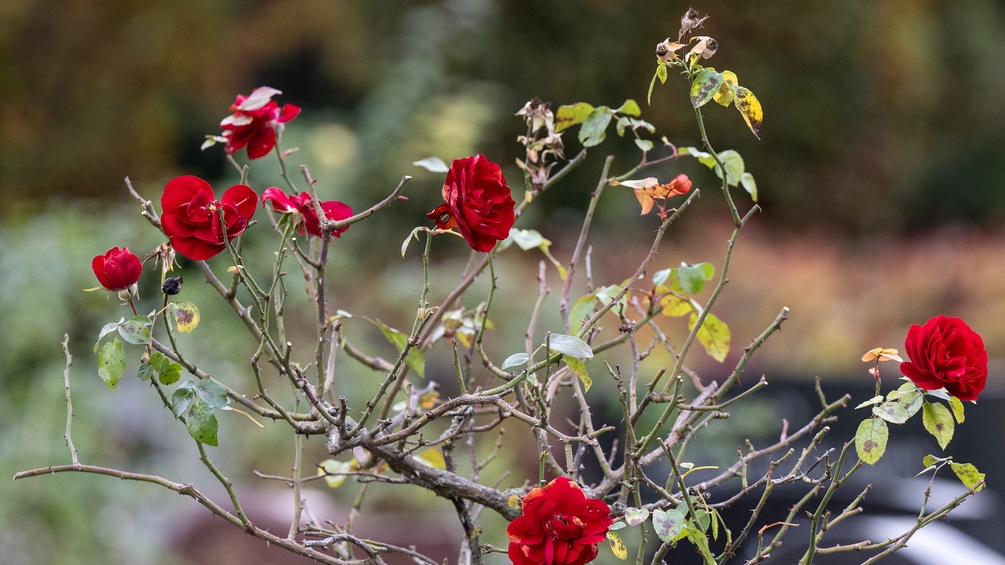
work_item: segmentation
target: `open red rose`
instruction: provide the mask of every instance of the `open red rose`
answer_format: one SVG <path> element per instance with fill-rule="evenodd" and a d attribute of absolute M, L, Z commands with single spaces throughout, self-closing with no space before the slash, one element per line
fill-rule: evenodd
<path fill-rule="evenodd" d="M 600 499 L 588 499 L 576 483 L 566 477 L 559 477 L 542 488 L 534 488 L 523 497 L 523 515 L 518 517 L 508 526 L 507 531 L 510 541 L 508 555 L 514 565 L 584 565 L 597 557 L 599 543 L 603 541 L 613 521 L 608 505 Z"/>
<path fill-rule="evenodd" d="M 277 213 L 294 214 L 298 216 L 295 220 L 298 233 L 303 234 L 305 230 L 310 234 L 321 238 L 322 232 L 318 216 L 315 209 L 311 195 L 306 192 L 296 195 L 290 196 L 280 189 L 275 187 L 271 187 L 262 192 L 263 207 L 266 201 L 272 201 L 273 208 Z M 347 219 L 353 215 L 351 207 L 339 201 L 326 201 L 320 203 L 327 219 L 335 221 Z M 338 237 L 350 227 L 348 225 L 332 231 L 333 236 Z"/>
<path fill-rule="evenodd" d="M 901 372 L 922 389 L 935 390 L 944 387 L 949 394 L 963 401 L 975 401 L 986 384 L 988 358 L 982 338 L 961 319 L 942 315 L 931 319 L 922 326 L 911 325 L 905 343 L 905 348 L 910 360 L 901 364 Z"/>
<path fill-rule="evenodd" d="M 507 238 L 515 220 L 514 209 L 515 203 L 498 164 L 491 162 L 482 154 L 453 161 L 442 189 L 442 195 L 445 202 L 428 214 L 440 229 L 456 228 L 474 250 L 481 252 L 489 252 L 498 241 Z"/>
<path fill-rule="evenodd" d="M 282 94 L 279 90 L 263 86 L 254 90 L 250 96 L 238 95 L 230 110 L 234 113 L 221 121 L 220 126 L 225 130 L 219 139 L 225 143 L 225 153 L 232 154 L 246 147 L 249 159 L 255 159 L 265 156 L 274 148 L 278 136 L 284 128 L 284 124 L 295 118 L 301 110 L 297 105 L 286 104 L 281 107 L 270 98 L 276 94 Z"/>
<path fill-rule="evenodd" d="M 92 261 L 92 269 L 100 284 L 106 289 L 113 291 L 126 289 L 137 283 L 142 271 L 142 264 L 139 258 L 125 247 L 113 247 L 103 255 L 95 256 Z"/>
<path fill-rule="evenodd" d="M 228 239 L 232 239 L 243 232 L 256 210 L 259 196 L 247 185 L 234 185 L 225 191 L 221 200 L 217 201 L 212 188 L 206 180 L 193 176 L 181 176 L 168 181 L 161 199 L 162 211 L 161 226 L 177 253 L 194 260 L 207 260 L 225 249 L 224 230 Z M 221 224 L 220 210 L 224 212 Z"/>

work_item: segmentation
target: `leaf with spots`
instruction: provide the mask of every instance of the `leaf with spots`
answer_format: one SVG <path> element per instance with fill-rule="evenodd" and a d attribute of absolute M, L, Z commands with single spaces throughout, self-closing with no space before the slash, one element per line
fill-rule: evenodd
<path fill-rule="evenodd" d="M 922 418 L 925 429 L 935 437 L 940 447 L 944 450 L 952 438 L 954 433 L 954 422 L 953 417 L 949 409 L 942 404 L 925 402 L 922 408 Z"/>
<path fill-rule="evenodd" d="M 878 418 L 870 418 L 863 421 L 859 426 L 856 433 L 855 440 L 856 451 L 860 460 L 870 465 L 875 464 L 884 454 L 888 441 L 889 433 L 887 424 L 885 420 Z"/>
<path fill-rule="evenodd" d="M 198 325 L 201 319 L 199 310 L 194 303 L 187 301 L 179 301 L 169 304 L 169 311 L 175 327 L 179 332 L 186 333 L 191 333 Z"/>

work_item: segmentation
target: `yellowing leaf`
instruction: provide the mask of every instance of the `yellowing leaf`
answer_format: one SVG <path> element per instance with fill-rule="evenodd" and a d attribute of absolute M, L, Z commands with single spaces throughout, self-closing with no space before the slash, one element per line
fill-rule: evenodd
<path fill-rule="evenodd" d="M 889 435 L 888 427 L 885 421 L 879 418 L 870 418 L 863 421 L 858 427 L 855 438 L 856 451 L 860 460 L 870 465 L 876 464 L 885 452 Z"/>
<path fill-rule="evenodd" d="M 564 355 L 563 359 L 571 371 L 581 380 L 584 387 L 584 391 L 589 391 L 592 385 L 592 380 L 587 371 L 583 362 L 577 358 Z"/>
<path fill-rule="evenodd" d="M 520 508 L 520 497 L 514 495 L 510 495 L 507 500 L 507 506 L 516 509 Z"/>
<path fill-rule="evenodd" d="M 627 549 L 617 533 L 618 532 L 610 531 L 607 534 L 611 549 L 614 554 L 618 559 L 623 560 L 627 559 Z"/>
<path fill-rule="evenodd" d="M 317 474 L 325 476 L 325 481 L 330 488 L 336 488 L 340 486 L 346 481 L 347 477 L 345 474 L 352 471 L 352 464 L 349 462 L 342 462 L 332 459 L 328 459 L 321 462 L 319 466 Z"/>
<path fill-rule="evenodd" d="M 738 86 L 737 77 L 734 72 L 726 70 L 721 73 L 724 79 L 724 81 L 718 92 L 712 97 L 716 102 L 725 107 L 726 107 L 733 103 L 735 95 L 735 88 Z"/>
<path fill-rule="evenodd" d="M 972 464 L 966 463 L 958 463 L 954 462 L 950 464 L 952 470 L 966 487 L 979 492 L 984 486 L 985 474 L 978 471 Z"/>
<path fill-rule="evenodd" d="M 885 348 L 874 348 L 862 356 L 862 362 L 881 361 L 888 361 L 892 360 L 900 362 L 903 362 L 903 359 L 899 357 L 897 349 Z"/>
<path fill-rule="evenodd" d="M 678 317 L 686 315 L 693 312 L 694 308 L 688 300 L 683 299 L 671 294 L 663 297 L 659 302 L 663 308 L 662 313 L 667 316 L 674 317 Z"/>
<path fill-rule="evenodd" d="M 446 469 L 446 464 L 441 448 L 432 447 L 425 450 L 415 457 L 417 460 L 430 466 L 431 467 L 442 470 Z"/>
<path fill-rule="evenodd" d="M 722 74 L 710 69 L 703 69 L 695 78 L 691 86 L 690 95 L 692 105 L 696 108 L 700 107 L 710 101 L 724 83 L 724 78 Z"/>
<path fill-rule="evenodd" d="M 434 390 L 420 396 L 419 401 L 419 407 L 424 410 L 428 410 L 433 408 L 437 404 L 439 397 L 439 392 Z"/>
<path fill-rule="evenodd" d="M 753 134 L 759 139 L 759 132 L 763 119 L 763 111 L 760 103 L 750 90 L 741 86 L 737 86 L 735 90 L 736 97 L 734 101 L 735 106 L 739 111 Z"/>
<path fill-rule="evenodd" d="M 555 127 L 556 133 L 561 132 L 568 128 L 581 123 L 594 111 L 594 106 L 584 102 L 579 102 L 574 104 L 561 106 L 556 113 L 555 118 Z"/>
<path fill-rule="evenodd" d="M 728 326 L 711 313 L 708 313 L 697 333 L 697 338 L 708 354 L 714 359 L 720 363 L 724 361 L 729 351 L 731 335 Z M 692 313 L 688 324 L 689 330 L 693 330 L 698 318 L 698 313 Z"/>
<path fill-rule="evenodd" d="M 942 449 L 944 450 L 954 435 L 954 421 L 949 409 L 942 404 L 925 402 L 922 408 L 922 418 L 925 429 L 934 436 Z"/>
<path fill-rule="evenodd" d="M 201 319 L 199 311 L 195 304 L 187 301 L 179 301 L 170 304 L 169 308 L 174 320 L 177 331 L 185 333 L 191 333 L 198 325 Z"/>

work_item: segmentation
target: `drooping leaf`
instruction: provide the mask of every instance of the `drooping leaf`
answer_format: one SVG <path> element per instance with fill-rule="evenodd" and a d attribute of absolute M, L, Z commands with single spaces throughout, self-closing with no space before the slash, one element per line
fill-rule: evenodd
<path fill-rule="evenodd" d="M 745 171 L 745 165 L 741 155 L 734 150 L 725 150 L 717 154 L 725 166 L 727 178 L 727 184 L 730 186 L 737 186 L 740 182 Z M 717 166 L 712 168 L 721 180 L 722 175 Z"/>
<path fill-rule="evenodd" d="M 114 390 L 125 371 L 126 365 L 122 342 L 116 337 L 111 341 L 102 346 L 98 354 L 98 373 L 100 377 L 111 390 Z"/>
<path fill-rule="evenodd" d="M 985 480 L 985 474 L 978 471 L 974 465 L 967 463 L 960 463 L 954 462 L 950 464 L 952 470 L 965 486 L 969 489 L 974 489 L 978 491 L 982 490 L 985 485 L 980 483 Z"/>
<path fill-rule="evenodd" d="M 188 301 L 178 301 L 169 305 L 169 310 L 174 320 L 174 324 L 178 332 L 190 333 L 198 326 L 200 319 L 200 313 L 196 305 Z"/>
<path fill-rule="evenodd" d="M 879 460 L 885 452 L 889 435 L 888 427 L 885 420 L 878 418 L 868 418 L 861 423 L 857 430 L 855 438 L 856 451 L 860 460 L 867 464 L 872 465 L 879 461 Z"/>
<path fill-rule="evenodd" d="M 591 105 L 584 102 L 579 102 L 574 104 L 560 106 L 555 115 L 555 130 L 559 133 L 570 127 L 583 123 L 595 108 Z"/>
<path fill-rule="evenodd" d="M 193 390 L 199 399 L 211 408 L 223 408 L 229 404 L 230 400 L 224 388 L 214 381 L 207 379 L 199 381 L 194 387 Z"/>
<path fill-rule="evenodd" d="M 690 97 L 693 107 L 697 108 L 703 106 L 712 99 L 714 95 L 718 92 L 724 81 L 723 75 L 712 69 L 704 69 L 695 77 L 690 90 Z"/>
<path fill-rule="evenodd" d="M 587 359 L 593 357 L 593 352 L 589 345 L 581 339 L 574 336 L 561 334 L 551 334 L 548 339 L 548 343 L 551 350 L 560 354 L 579 359 Z"/>
<path fill-rule="evenodd" d="M 870 406 L 879 404 L 883 402 L 884 398 L 882 395 L 877 395 L 868 400 L 863 402 L 854 408 L 858 409 Z"/>
<path fill-rule="evenodd" d="M 609 531 L 607 534 L 607 538 L 609 542 L 612 552 L 618 559 L 623 560 L 627 559 L 627 548 L 620 538 L 619 534 L 615 531 Z"/>
<path fill-rule="evenodd" d="M 561 279 L 564 281 L 567 275 L 566 269 L 557 260 L 550 252 L 551 241 L 543 237 L 537 230 L 529 229 L 525 230 L 512 228 L 510 232 L 508 239 L 517 244 L 522 250 L 527 251 L 537 247 L 547 257 L 559 273 Z"/>
<path fill-rule="evenodd" d="M 722 72 L 722 74 L 724 80 L 719 89 L 713 97 L 714 100 L 719 104 L 725 107 L 733 103 L 735 95 L 735 89 L 738 84 L 736 75 L 732 71 L 726 70 Z"/>
<path fill-rule="evenodd" d="M 724 362 L 730 348 L 731 333 L 727 325 L 715 316 L 714 314 L 708 313 L 704 321 L 698 331 L 696 336 L 699 342 L 710 356 L 718 362 Z M 697 312 L 692 312 L 688 326 L 692 331 L 697 323 L 699 317 Z"/>
<path fill-rule="evenodd" d="M 442 470 L 446 469 L 446 462 L 442 450 L 438 447 L 431 447 L 424 450 L 416 456 L 416 460 L 431 467 Z"/>
<path fill-rule="evenodd" d="M 431 156 L 412 163 L 412 165 L 424 168 L 429 171 L 435 173 L 445 173 L 449 171 L 449 168 L 445 162 L 440 158 L 435 156 Z"/>
<path fill-rule="evenodd" d="M 528 361 L 529 357 L 526 353 L 516 353 L 509 356 L 503 363 L 500 368 L 502 370 L 506 370 L 523 365 Z"/>
<path fill-rule="evenodd" d="M 748 172 L 743 172 L 740 179 L 740 182 L 743 187 L 750 195 L 753 202 L 758 203 L 758 192 L 756 183 L 752 174 Z"/>
<path fill-rule="evenodd" d="M 572 372 L 579 378 L 583 385 L 585 392 L 588 392 L 592 386 L 592 380 L 587 371 L 585 365 L 581 360 L 574 357 L 563 356 L 563 360 Z"/>
<path fill-rule="evenodd" d="M 734 104 L 743 117 L 749 128 L 758 140 L 759 138 L 759 133 L 763 120 L 763 111 L 760 102 L 749 89 L 738 85 L 735 90 L 735 97 Z"/>
<path fill-rule="evenodd" d="M 600 106 L 593 109 L 581 126 L 579 136 L 579 140 L 584 147 L 592 147 L 600 144 L 606 137 L 606 130 L 613 116 L 612 111 L 607 106 Z"/>
<path fill-rule="evenodd" d="M 176 417 L 179 417 L 187 411 L 196 397 L 195 393 L 193 389 L 195 383 L 190 380 L 179 386 L 172 395 L 172 411 Z"/>
<path fill-rule="evenodd" d="M 641 110 L 637 102 L 632 99 L 627 99 L 620 107 L 614 110 L 614 112 L 623 115 L 637 117 L 641 115 Z"/>
<path fill-rule="evenodd" d="M 402 332 L 390 327 L 378 320 L 371 322 L 377 326 L 388 341 L 395 346 L 399 354 L 404 351 L 408 343 L 408 336 Z M 421 377 L 424 377 L 425 360 L 419 348 L 411 347 L 404 359 L 406 365 L 417 374 Z"/>
<path fill-rule="evenodd" d="M 953 417 L 949 409 L 944 404 L 924 402 L 922 408 L 922 418 L 925 429 L 935 437 L 940 446 L 944 451 L 954 434 L 954 422 Z"/>
<path fill-rule="evenodd" d="M 637 137 L 634 141 L 637 146 L 644 152 L 648 152 L 652 150 L 654 145 L 652 141 L 645 139 L 638 139 Z"/>
<path fill-rule="evenodd" d="M 198 400 L 193 402 L 185 417 L 186 427 L 191 437 L 203 444 L 215 447 L 218 446 L 218 422 L 213 412 L 213 408 L 204 402 Z"/>
<path fill-rule="evenodd" d="M 710 550 L 707 537 L 703 530 L 699 529 L 692 525 L 688 525 L 684 532 L 690 542 L 696 547 L 703 558 L 705 565 L 715 565 L 715 560 Z"/>
<path fill-rule="evenodd" d="M 949 402 L 949 406 L 954 416 L 957 423 L 962 423 L 965 421 L 964 406 L 962 401 L 955 397 L 950 397 Z"/>
<path fill-rule="evenodd" d="M 685 517 L 679 510 L 675 509 L 666 510 L 660 509 L 655 509 L 652 513 L 652 519 L 654 530 L 659 539 L 667 543 L 672 543 L 682 537 L 686 522 Z"/>

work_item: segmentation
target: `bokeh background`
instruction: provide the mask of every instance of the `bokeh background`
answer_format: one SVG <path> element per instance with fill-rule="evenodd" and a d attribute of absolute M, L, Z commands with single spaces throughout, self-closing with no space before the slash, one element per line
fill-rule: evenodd
<path fill-rule="evenodd" d="M 433 154 L 448 160 L 480 152 L 501 163 L 515 187 L 523 123 L 512 115 L 534 96 L 557 105 L 582 101 L 616 107 L 628 97 L 642 102 L 644 118 L 677 145 L 699 143 L 685 84 L 672 78 L 644 105 L 657 43 L 677 33 L 682 2 L 460 0 L 401 2 L 162 0 L 6 0 L 0 4 L 0 435 L 0 470 L 9 477 L 19 470 L 67 461 L 60 339 L 68 333 L 74 357 L 74 438 L 83 461 L 193 481 L 217 494 L 183 431 L 172 426 L 142 383 L 128 378 L 112 393 L 97 378 L 91 346 L 101 325 L 123 314 L 114 300 L 80 290 L 95 285 L 89 259 L 118 244 L 143 253 L 163 240 L 142 220 L 123 186 L 126 175 L 151 200 L 172 176 L 195 173 L 219 187 L 237 181 L 220 148 L 199 151 L 205 135 L 215 133 L 235 95 L 265 84 L 284 91 L 279 99 L 305 108 L 284 134 L 283 147 L 299 147 L 291 161 L 308 164 L 324 195 L 362 209 L 388 192 L 403 174 L 414 175 L 405 202 L 347 232 L 338 243 L 333 284 L 356 309 L 407 329 L 417 299 L 416 261 L 399 256 L 399 244 L 436 204 L 441 179 L 410 164 Z M 786 305 L 792 317 L 756 358 L 748 373 L 809 384 L 814 376 L 850 386 L 869 378 L 858 358 L 872 346 L 900 347 L 908 326 L 939 314 L 961 316 L 984 336 L 993 364 L 987 397 L 1001 398 L 1001 360 L 1005 354 L 1005 189 L 1005 107 L 997 100 L 1005 88 L 1005 4 L 989 0 L 922 2 L 901 0 L 782 2 L 708 2 L 696 4 L 721 47 L 710 65 L 731 70 L 758 96 L 766 113 L 760 141 L 752 137 L 735 111 L 710 106 L 705 116 L 717 149 L 737 149 L 758 181 L 763 209 L 737 245 L 730 282 L 716 313 L 733 328 L 732 359 Z M 217 543 L 201 508 L 169 492 L 94 476 L 55 476 L 0 484 L 0 563 L 230 563 L 264 550 L 256 541 Z M 265 488 L 250 470 L 281 474 L 290 466 L 289 440 L 279 429 L 254 432 L 238 417 L 220 422 L 225 445 L 216 451 L 264 515 L 288 508 L 289 496 L 282 487 Z M 714 175 L 693 163 L 675 162 L 656 171 L 660 177 L 686 171 L 704 191 L 701 200 L 670 232 L 659 257 L 660 266 L 720 260 L 729 231 Z M 613 138 L 556 191 L 542 197 L 526 223 L 543 231 L 560 261 L 570 257 L 581 217 L 606 152 L 623 171 L 637 159 L 631 141 Z M 609 189 L 594 226 L 594 278 L 607 285 L 625 279 L 645 252 L 656 220 L 639 217 L 634 197 Z M 458 534 L 450 510 L 420 495 L 408 500 L 389 490 L 370 495 L 375 522 L 427 541 Z M 239 381 L 251 346 L 205 296 L 203 334 L 184 345 L 205 357 L 212 372 Z M 441 293 L 450 288 L 466 258 L 461 247 L 444 243 L 437 266 Z M 517 300 L 495 324 L 518 349 L 526 305 Z M 318 514 L 344 512 L 356 490 L 317 494 Z M 532 283 L 538 257 L 512 254 L 506 269 Z M 347 366 L 346 394 L 365 394 L 374 374 Z M 269 158 L 251 166 L 257 189 L 279 183 Z M 416 533 L 413 510 L 447 516 Z M 721 376 L 724 366 L 700 360 L 697 368 L 710 378 Z M 198 273 L 186 271 L 187 286 L 199 297 Z M 993 429 L 989 448 L 1001 450 L 1002 429 Z M 990 401 L 969 409 L 977 413 L 1001 406 Z M 321 442 L 312 442 L 312 457 L 323 458 Z M 359 326 L 360 341 L 380 337 Z M 566 135 L 570 155 L 579 150 L 572 135 Z M 270 253 L 264 240 L 250 252 Z M 140 294 L 157 296 L 152 281 Z"/>

